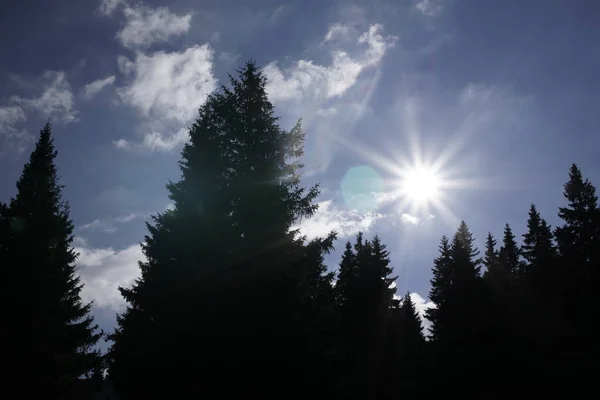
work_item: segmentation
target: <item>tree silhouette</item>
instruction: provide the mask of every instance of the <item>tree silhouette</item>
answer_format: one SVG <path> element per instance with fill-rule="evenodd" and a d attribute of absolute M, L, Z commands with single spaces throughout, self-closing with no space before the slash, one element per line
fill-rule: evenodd
<path fill-rule="evenodd" d="M 502 245 L 499 251 L 499 260 L 503 269 L 513 277 L 522 278 L 524 277 L 524 271 L 523 264 L 520 259 L 521 255 L 521 251 L 519 246 L 516 241 L 515 237 L 509 224 L 505 224 L 504 233 Z"/>
<path fill-rule="evenodd" d="M 549 269 L 555 264 L 556 254 L 556 249 L 553 242 L 553 235 L 550 227 L 545 220 L 541 217 L 534 204 L 531 204 L 529 212 L 529 217 L 527 223 L 528 231 L 523 236 L 523 243 L 521 252 L 525 261 L 524 266 L 524 277 L 539 289 L 543 288 L 547 291 L 555 291 L 559 288 L 550 288 L 547 277 L 555 272 Z"/>
<path fill-rule="evenodd" d="M 142 248 L 148 260 L 140 264 L 142 276 L 131 288 L 122 288 L 121 292 L 129 305 L 127 311 L 119 317 L 111 354 L 111 374 L 123 399 L 152 396 L 159 392 L 199 393 L 198 384 L 203 392 L 217 389 L 219 380 L 226 376 L 236 376 L 236 388 L 230 387 L 228 395 L 234 396 L 234 390 L 240 390 L 240 395 L 277 393 L 280 387 L 299 386 L 308 366 L 320 367 L 319 361 L 298 352 L 298 335 L 320 326 L 324 329 L 322 310 L 315 314 L 315 304 L 321 301 L 327 305 L 329 277 L 324 276 L 320 254 L 331 249 L 334 236 L 306 245 L 292 225 L 317 210 L 313 202 L 319 193 L 318 186 L 307 189 L 301 187 L 299 174 L 304 134 L 298 122 L 290 132 L 280 129 L 265 90 L 266 78 L 253 62 L 249 62 L 230 81 L 230 86 L 210 95 L 199 111 L 199 117 L 189 130 L 190 142 L 184 147 L 180 164 L 182 180 L 167 185 L 174 209 L 154 216 Z M 262 384 L 263 377 L 269 377 L 273 385 Z"/>
<path fill-rule="evenodd" d="M 435 304 L 435 307 L 431 308 L 426 311 L 426 318 L 432 323 L 430 328 L 431 340 L 435 342 L 440 340 L 440 334 L 438 328 L 445 324 L 440 318 L 438 309 L 442 308 L 442 318 L 446 301 L 449 295 L 454 276 L 453 266 L 451 257 L 449 239 L 443 235 L 439 248 L 439 255 L 434 261 L 434 266 L 432 271 L 433 276 L 430 282 L 431 284 L 429 295 L 430 300 Z"/>
<path fill-rule="evenodd" d="M 484 257 L 482 262 L 486 269 L 483 275 L 485 279 L 495 279 L 496 276 L 502 273 L 502 268 L 500 262 L 499 253 L 496 249 L 496 244 L 498 244 L 490 232 L 486 239 L 486 249 Z"/>
<path fill-rule="evenodd" d="M 389 253 L 379 237 L 375 236 L 372 240 L 363 240 L 363 233 L 358 233 L 353 247 L 348 241 L 339 266 L 338 279 L 335 287 L 340 319 L 338 330 L 340 343 L 338 360 L 341 360 L 338 386 L 339 396 L 346 398 L 370 398 L 387 390 L 388 381 L 381 378 L 386 376 L 387 358 L 390 345 L 388 339 L 389 321 L 395 290 L 391 285 L 395 278 L 391 277 L 392 270 L 389 266 Z"/>
<path fill-rule="evenodd" d="M 5 366 L 3 377 L 7 382 L 5 390 L 27 398 L 41 396 L 58 399 L 79 398 L 85 394 L 89 381 L 84 378 L 90 376 L 102 361 L 97 350 L 91 350 L 101 336 L 90 313 L 91 303 L 83 304 L 80 294 L 82 285 L 75 271 L 75 262 L 78 255 L 73 248 L 73 225 L 69 216 L 69 205 L 62 197 L 55 161 L 57 154 L 53 143 L 50 124 L 46 124 L 41 131 L 34 150 L 17 183 L 17 195 L 10 200 L 8 207 L 3 205 L 0 210 L 0 254 L 4 271 L 1 290 L 6 299 L 18 299 L 5 306 L 4 321 L 9 329 L 2 329 L 3 343 L 10 344 L 3 353 Z"/>
<path fill-rule="evenodd" d="M 565 223 L 555 229 L 560 268 L 559 275 L 562 291 L 562 308 L 565 320 L 562 335 L 564 340 L 562 353 L 567 366 L 566 373 L 569 377 L 579 376 L 583 371 L 587 362 L 593 362 L 599 349 L 596 338 L 599 332 L 598 323 L 589 323 L 590 316 L 595 314 L 600 306 L 600 297 L 596 290 L 600 281 L 599 277 L 600 259 L 600 212 L 595 188 L 588 179 L 584 179 L 578 167 L 574 163 L 569 170 L 569 180 L 564 186 L 564 196 L 568 203 L 566 207 L 559 207 L 559 216 Z"/>

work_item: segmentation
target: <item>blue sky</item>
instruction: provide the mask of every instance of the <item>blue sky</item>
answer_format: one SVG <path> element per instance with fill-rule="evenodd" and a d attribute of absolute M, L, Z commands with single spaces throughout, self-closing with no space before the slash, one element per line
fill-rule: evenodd
<path fill-rule="evenodd" d="M 79 269 L 86 286 L 83 297 L 95 300 L 94 313 L 105 330 L 114 326 L 114 314 L 124 306 L 115 286 L 130 284 L 136 276 L 147 216 L 170 206 L 164 184 L 179 177 L 177 163 L 187 128 L 207 94 L 247 59 L 254 58 L 270 78 L 268 90 L 284 128 L 290 128 L 300 116 L 307 131 L 305 185 L 321 182 L 323 188 L 318 215 L 300 226 L 311 237 L 337 228 L 341 239 L 327 263 L 334 268 L 344 241 L 360 230 L 380 235 L 390 250 L 400 292 L 413 291 L 420 307 L 425 308 L 431 267 L 442 234 L 451 235 L 462 218 L 467 221 L 481 246 L 488 230 L 499 238 L 505 223 L 510 223 L 518 236 L 524 232 L 528 208 L 532 201 L 553 226 L 570 164 L 576 162 L 593 182 L 600 181 L 599 162 L 600 47 L 598 19 L 600 3 L 593 1 L 524 0 L 296 1 L 144 1 L 106 0 L 100 1 L 34 0 L 4 4 L 0 21 L 0 200 L 7 201 L 40 128 L 49 117 L 53 123 L 60 173 L 75 225 Z M 440 182 L 439 194 L 428 204 L 412 201 L 399 189 L 402 176 L 416 164 L 435 170 Z"/>

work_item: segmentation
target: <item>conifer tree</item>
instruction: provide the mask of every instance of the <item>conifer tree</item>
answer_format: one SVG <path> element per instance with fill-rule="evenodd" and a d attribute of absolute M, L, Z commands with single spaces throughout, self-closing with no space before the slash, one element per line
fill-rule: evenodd
<path fill-rule="evenodd" d="M 480 277 L 480 268 L 481 260 L 476 257 L 480 254 L 474 243 L 474 238 L 466 223 L 463 220 L 453 238 L 450 250 L 451 257 L 454 264 L 455 274 L 455 280 L 454 284 L 459 284 L 471 282 Z"/>
<path fill-rule="evenodd" d="M 599 212 L 598 205 L 598 199 L 595 188 L 588 179 L 584 180 L 579 168 L 573 163 L 569 173 L 569 180 L 564 186 L 564 196 L 568 202 L 567 207 L 559 207 L 559 217 L 566 223 L 561 227 L 557 228 L 556 233 L 561 255 L 574 257 L 573 262 L 583 266 L 595 262 L 599 251 L 596 246 L 600 239 L 598 235 L 598 216 Z"/>
<path fill-rule="evenodd" d="M 348 301 L 349 294 L 352 290 L 352 288 L 356 283 L 357 272 L 356 255 L 354 251 L 353 246 L 350 241 L 346 241 L 345 249 L 338 267 L 337 279 L 335 287 L 336 297 L 338 304 L 342 307 L 344 307 Z"/>
<path fill-rule="evenodd" d="M 69 216 L 69 206 L 62 196 L 55 160 L 57 155 L 51 135 L 51 125 L 46 123 L 17 183 L 17 194 L 0 212 L 1 238 L 0 243 L 2 262 L 4 269 L 1 291 L 7 299 L 12 299 L 3 316 L 4 321 L 9 329 L 3 329 L 3 342 L 9 345 L 3 355 L 4 370 L 3 376 L 8 384 L 3 389 L 8 393 L 15 393 L 24 398 L 40 397 L 60 399 L 79 398 L 84 395 L 88 381 L 83 378 L 91 375 L 101 362 L 98 351 L 91 350 L 101 336 L 90 313 L 91 303 L 84 304 L 80 296 L 82 284 L 75 270 L 76 253 L 73 248 L 73 225 Z"/>
<path fill-rule="evenodd" d="M 427 360 L 425 337 L 423 333 L 422 322 L 415 305 L 408 292 L 392 306 L 388 330 L 386 359 L 383 369 L 384 376 L 381 381 L 385 383 L 381 385 L 378 398 L 385 399 L 396 399 L 401 392 L 403 397 L 415 398 L 421 393 L 423 385 L 428 375 L 425 369 Z"/>
<path fill-rule="evenodd" d="M 484 273 L 484 278 L 491 279 L 500 272 L 499 252 L 496 249 L 496 241 L 489 231 L 486 241 L 486 249 L 485 254 L 483 260 L 483 264 L 486 268 L 486 271 Z"/>
<path fill-rule="evenodd" d="M 598 323 L 590 323 L 590 316 L 594 314 L 600 306 L 600 298 L 597 288 L 600 283 L 600 212 L 595 188 L 588 179 L 584 179 L 579 168 L 574 163 L 569 170 L 569 180 L 564 186 L 564 196 L 568 203 L 566 207 L 559 207 L 559 217 L 564 221 L 563 225 L 555 229 L 561 271 L 559 277 L 561 283 L 565 324 L 565 331 L 563 335 L 569 344 L 565 343 L 565 347 L 570 347 L 581 356 L 588 357 L 599 350 L 595 338 L 599 332 Z"/>
<path fill-rule="evenodd" d="M 546 291 L 553 290 L 557 290 L 558 288 L 549 289 L 548 275 L 554 275 L 553 267 L 555 263 L 556 253 L 556 249 L 553 242 L 553 235 L 550 227 L 545 220 L 541 217 L 534 204 L 531 204 L 529 212 L 529 216 L 527 224 L 528 230 L 523 236 L 523 243 L 521 252 L 525 261 L 524 266 L 524 277 L 538 288 L 545 287 Z"/>
<path fill-rule="evenodd" d="M 429 295 L 429 299 L 435 304 L 435 307 L 430 308 L 426 311 L 425 316 L 431 323 L 430 333 L 432 341 L 436 341 L 439 337 L 437 328 L 441 323 L 441 321 L 438 322 L 438 310 L 443 307 L 448 297 L 453 280 L 454 274 L 451 257 L 449 239 L 444 235 L 439 246 L 439 255 L 434 261 L 434 266 L 432 270 L 433 276 L 430 282 L 431 284 Z"/>
<path fill-rule="evenodd" d="M 465 222 L 462 221 L 448 249 L 447 240 L 442 242 L 442 256 L 435 260 L 434 273 L 430 298 L 437 305 L 435 310 L 429 310 L 427 318 L 433 321 L 432 334 L 435 371 L 440 375 L 440 384 L 446 385 L 453 390 L 458 390 L 456 377 L 468 375 L 477 376 L 479 370 L 473 366 L 481 364 L 482 336 L 481 322 L 486 310 L 481 301 L 484 293 L 481 284 L 479 250 L 475 247 L 473 236 Z M 438 265 L 443 261 L 444 265 L 442 269 Z"/>
<path fill-rule="evenodd" d="M 401 332 L 402 337 L 401 341 L 404 345 L 405 351 L 416 351 L 420 356 L 424 356 L 421 352 L 425 344 L 425 338 L 423 332 L 422 321 L 415 304 L 411 298 L 409 292 L 407 292 L 402 299 L 400 305 L 400 314 L 402 331 Z"/>
<path fill-rule="evenodd" d="M 364 398 L 382 390 L 386 383 L 380 378 L 385 375 L 384 367 L 388 343 L 386 339 L 388 331 L 388 324 L 395 291 L 391 284 L 396 279 L 390 276 L 392 272 L 388 251 L 377 235 L 371 240 L 363 240 L 362 233 L 358 233 L 353 247 L 348 243 L 341 259 L 336 287 L 340 319 L 339 331 L 341 343 L 340 353 L 342 376 L 339 384 L 340 396 L 347 398 Z"/>
<path fill-rule="evenodd" d="M 319 290 L 313 286 L 326 285 L 326 280 L 315 279 L 323 270 L 318 253 L 331 247 L 333 238 L 306 247 L 297 230 L 290 228 L 302 218 L 311 216 L 317 208 L 313 203 L 319 192 L 317 185 L 306 190 L 300 184 L 300 163 L 304 134 L 299 123 L 290 131 L 280 129 L 265 90 L 266 78 L 253 62 L 249 62 L 230 81 L 230 85 L 210 95 L 200 108 L 198 118 L 189 130 L 190 142 L 184 146 L 180 163 L 183 178 L 166 186 L 175 209 L 154 216 L 143 245 L 147 261 L 140 264 L 142 276 L 132 287 L 120 289 L 129 306 L 118 319 L 118 327 L 113 336 L 110 372 L 123 399 L 153 396 L 158 392 L 175 388 L 187 395 L 197 392 L 199 382 L 204 392 L 215 386 L 223 376 L 236 376 L 236 387 L 246 395 L 277 391 L 278 387 L 300 385 L 292 370 L 304 370 L 306 360 L 294 359 L 298 332 L 308 329 L 297 325 L 314 323 L 305 312 L 312 310 L 311 301 Z M 274 384 L 267 387 L 261 381 L 267 376 Z"/>
<path fill-rule="evenodd" d="M 499 252 L 499 260 L 502 267 L 509 275 L 519 278 L 522 278 L 524 273 L 523 264 L 520 259 L 521 255 L 520 248 L 516 242 L 515 237 L 509 224 L 506 224 L 504 230 L 503 242 Z"/>

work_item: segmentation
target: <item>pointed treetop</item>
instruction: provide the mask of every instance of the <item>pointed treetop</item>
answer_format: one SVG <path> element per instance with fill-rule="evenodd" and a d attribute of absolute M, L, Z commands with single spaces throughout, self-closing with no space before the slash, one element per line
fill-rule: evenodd
<path fill-rule="evenodd" d="M 474 240 L 473 235 L 470 231 L 465 221 L 461 221 L 458 229 L 453 238 L 452 247 L 454 253 L 456 253 L 460 250 L 464 251 L 470 259 L 479 256 L 479 251 L 474 245 Z"/>
<path fill-rule="evenodd" d="M 580 170 L 574 163 L 569 171 L 569 181 L 564 184 L 564 190 L 563 194 L 569 203 L 569 207 L 561 207 L 559 210 L 559 216 L 568 223 L 576 217 L 571 211 L 578 212 L 587 212 L 591 211 L 596 212 L 598 199 L 595 188 L 588 179 L 584 179 Z"/>
<path fill-rule="evenodd" d="M 483 262 L 486 267 L 489 271 L 497 263 L 498 255 L 498 251 L 496 250 L 496 246 L 497 242 L 489 231 L 486 240 L 486 249 L 484 258 Z"/>
<path fill-rule="evenodd" d="M 61 187 L 58 182 L 57 170 L 54 161 L 57 155 L 51 134 L 51 127 L 50 123 L 46 123 L 39 136 L 34 149 L 30 155 L 29 162 L 25 164 L 21 175 L 16 185 L 18 191 L 16 196 L 11 203 L 11 207 L 17 207 L 24 206 L 29 207 L 33 198 L 39 195 L 47 195 L 54 200 L 56 204 L 61 203 L 61 198 L 60 191 Z"/>
<path fill-rule="evenodd" d="M 505 270 L 516 276 L 522 273 L 522 267 L 520 259 L 521 252 L 511 228 L 507 222 L 504 229 L 503 243 L 499 252 L 499 258 L 501 263 Z"/>
<path fill-rule="evenodd" d="M 527 224 L 528 230 L 523 236 L 523 243 L 521 247 L 521 253 L 524 260 L 524 272 L 523 277 L 527 279 L 531 278 L 536 275 L 535 279 L 539 281 L 543 270 L 547 268 L 554 258 L 556 254 L 555 246 L 553 242 L 554 238 L 551 228 L 547 223 L 540 215 L 533 203 L 530 208 Z"/>

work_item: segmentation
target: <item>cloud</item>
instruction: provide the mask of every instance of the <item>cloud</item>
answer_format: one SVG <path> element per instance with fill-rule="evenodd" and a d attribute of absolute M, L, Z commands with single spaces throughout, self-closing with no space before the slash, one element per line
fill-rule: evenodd
<path fill-rule="evenodd" d="M 117 92 L 123 103 L 138 110 L 145 119 L 147 126 L 141 143 L 123 139 L 115 140 L 114 145 L 118 148 L 132 150 L 170 151 L 188 140 L 187 126 L 197 114 L 197 110 L 211 92 L 216 89 L 217 81 L 213 74 L 213 51 L 209 44 L 194 46 L 180 52 L 169 53 L 161 51 L 149 55 L 138 53 L 133 61 L 123 56 L 119 57 L 119 66 L 123 74 L 130 79 L 128 84 L 118 88 Z"/>
<path fill-rule="evenodd" d="M 66 79 L 64 72 L 60 71 L 46 71 L 42 79 L 46 82 L 42 94 L 38 97 L 26 98 L 18 96 L 14 96 L 10 98 L 10 102 L 18 105 L 25 109 L 30 109 L 35 110 L 41 113 L 46 117 L 54 116 L 63 122 L 68 123 L 76 121 L 77 112 L 74 108 L 73 95 L 69 84 Z"/>
<path fill-rule="evenodd" d="M 85 224 L 80 227 L 81 230 L 84 230 L 99 231 L 107 233 L 113 233 L 117 231 L 117 230 L 118 229 L 111 225 L 106 221 L 98 219 L 95 219 L 95 220 L 89 223 Z"/>
<path fill-rule="evenodd" d="M 166 7 L 161 7 L 153 9 L 142 4 L 138 4 L 133 6 L 126 6 L 123 11 L 126 19 L 126 23 L 123 29 L 117 33 L 117 38 L 124 47 L 132 49 L 148 48 L 151 44 L 158 42 L 164 42 L 173 36 L 184 34 L 190 29 L 192 14 L 178 15 L 172 12 Z"/>
<path fill-rule="evenodd" d="M 345 38 L 349 35 L 351 30 L 349 26 L 342 24 L 338 23 L 334 23 L 336 24 L 331 25 L 323 41 L 323 43 L 325 43 L 339 37 L 343 37 Z"/>
<path fill-rule="evenodd" d="M 306 235 L 309 240 L 318 237 L 323 237 L 333 230 L 337 231 L 339 239 L 352 236 L 361 231 L 367 232 L 375 223 L 379 219 L 384 218 L 383 214 L 373 212 L 361 213 L 357 211 L 341 209 L 333 204 L 332 200 L 327 200 L 318 203 L 319 208 L 311 218 L 305 219 L 297 226 L 293 227 L 293 229 L 299 228 L 302 235 Z"/>
<path fill-rule="evenodd" d="M 139 215 L 135 213 L 131 213 L 125 215 L 119 216 L 115 218 L 115 221 L 123 223 L 129 222 L 133 220 L 138 217 L 139 217 Z"/>
<path fill-rule="evenodd" d="M 437 17 L 443 12 L 442 0 L 415 0 L 414 3 L 414 8 L 424 15 L 428 17 Z"/>
<path fill-rule="evenodd" d="M 196 45 L 181 52 L 175 52 L 169 53 L 161 51 L 149 55 L 138 53 L 133 61 L 123 56 L 119 57 L 119 65 L 122 72 L 127 76 L 132 78 L 131 83 L 116 90 L 124 103 L 138 109 L 144 116 L 156 118 L 163 118 L 182 123 L 189 122 L 195 115 L 199 107 L 210 93 L 216 88 L 217 81 L 213 74 L 213 50 L 206 44 L 201 46 Z"/>
<path fill-rule="evenodd" d="M 109 76 L 103 79 L 97 80 L 85 85 L 83 90 L 84 96 L 88 99 L 90 99 L 106 87 L 115 83 L 115 76 L 114 76 Z"/>
<path fill-rule="evenodd" d="M 39 80 L 34 78 L 32 85 L 27 81 L 27 87 L 43 86 L 43 90 L 39 96 L 26 97 L 22 96 L 13 96 L 8 99 L 8 104 L 0 106 L 0 155 L 8 149 L 22 152 L 36 139 L 24 129 L 17 128 L 18 124 L 27 121 L 27 114 L 32 111 L 41 114 L 46 118 L 55 117 L 59 122 L 68 123 L 77 121 L 77 112 L 74 107 L 73 94 L 63 71 L 46 71 Z"/>
<path fill-rule="evenodd" d="M 138 262 L 145 259 L 139 244 L 134 244 L 120 250 L 116 250 L 112 248 L 92 248 L 87 246 L 85 240 L 77 240 L 75 250 L 79 255 L 77 261 L 78 271 L 81 277 L 84 287 L 81 294 L 84 301 L 88 302 L 93 300 L 96 307 L 107 307 L 119 312 L 124 308 L 125 303 L 118 290 L 118 286 L 129 287 L 140 274 Z"/>
<path fill-rule="evenodd" d="M 377 84 L 379 67 L 384 56 L 396 43 L 398 37 L 382 34 L 383 27 L 378 24 L 367 26 L 356 23 L 332 24 L 317 50 L 326 49 L 331 62 L 317 62 L 307 58 L 296 61 L 287 66 L 272 62 L 263 67 L 268 80 L 266 88 L 270 99 L 277 107 L 283 121 L 293 121 L 302 116 L 304 128 L 308 134 L 306 143 L 307 155 L 305 160 L 307 176 L 325 171 L 337 153 L 347 147 L 346 138 L 361 119 L 370 114 L 370 98 Z"/>
<path fill-rule="evenodd" d="M 411 215 L 407 213 L 402 213 L 401 216 L 401 220 L 403 223 L 415 225 L 419 224 L 420 220 L 418 217 Z"/>
<path fill-rule="evenodd" d="M 344 95 L 348 89 L 356 83 L 359 76 L 365 69 L 377 66 L 388 49 L 393 46 L 397 38 L 390 35 L 385 37 L 381 35 L 382 26 L 378 24 L 371 26 L 356 39 L 356 45 L 367 46 L 361 54 L 354 57 L 344 50 L 338 49 L 331 52 L 332 62 L 328 66 L 316 64 L 309 60 L 299 60 L 289 68 L 280 69 L 274 61 L 263 68 L 268 78 L 267 91 L 272 102 L 291 100 L 299 101 L 305 98 L 326 100 Z M 332 26 L 325 37 L 325 41 L 329 41 L 343 33 L 347 35 L 352 29 L 348 26 L 337 24 Z"/>
<path fill-rule="evenodd" d="M 0 156 L 7 150 L 15 149 L 19 152 L 24 151 L 27 145 L 33 142 L 33 136 L 24 130 L 20 130 L 15 127 L 16 124 L 26 121 L 26 117 L 22 108 L 18 106 L 0 106 Z"/>
<path fill-rule="evenodd" d="M 123 3 L 123 1 L 121 0 L 102 0 L 100 6 L 99 4 L 98 11 L 101 13 L 105 15 L 111 15 L 116 9 L 119 5 Z"/>
<path fill-rule="evenodd" d="M 127 150 L 140 151 L 144 151 L 148 150 L 153 151 L 170 151 L 178 147 L 183 144 L 189 139 L 188 129 L 179 129 L 173 134 L 165 134 L 155 131 L 145 134 L 142 142 L 140 143 L 122 139 L 115 140 L 113 144 L 118 148 Z"/>
<path fill-rule="evenodd" d="M 115 233 L 118 229 L 116 225 L 129 222 L 137 218 L 142 218 L 146 216 L 145 214 L 135 213 L 131 213 L 123 215 L 112 218 L 96 219 L 79 227 L 80 230 L 87 231 L 101 232 L 110 234 Z"/>

